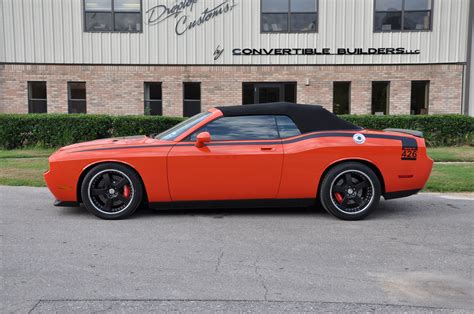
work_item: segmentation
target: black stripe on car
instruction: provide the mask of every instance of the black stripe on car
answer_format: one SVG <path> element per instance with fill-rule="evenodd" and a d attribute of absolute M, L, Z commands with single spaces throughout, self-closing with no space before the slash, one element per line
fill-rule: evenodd
<path fill-rule="evenodd" d="M 317 138 L 336 137 L 352 137 L 357 133 L 335 132 L 327 132 L 321 133 L 317 133 L 312 133 L 294 138 L 278 140 L 256 141 L 245 141 L 211 142 L 205 145 L 208 146 L 223 146 L 246 145 L 268 145 L 289 144 Z M 410 149 L 418 150 L 416 139 L 402 136 L 381 134 L 364 134 L 367 138 L 382 139 L 397 140 L 401 141 L 403 150 Z M 99 148 L 76 151 L 75 152 L 101 151 L 106 150 L 132 149 L 149 148 L 170 147 L 175 146 L 194 146 L 194 142 L 181 142 L 174 144 L 148 145 L 115 147 L 103 148 Z"/>

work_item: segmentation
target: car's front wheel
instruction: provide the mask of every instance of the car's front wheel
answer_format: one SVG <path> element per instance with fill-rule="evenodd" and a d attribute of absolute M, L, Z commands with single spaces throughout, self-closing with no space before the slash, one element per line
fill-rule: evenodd
<path fill-rule="evenodd" d="M 330 169 L 323 179 L 320 191 L 320 199 L 323 206 L 329 213 L 341 219 L 348 220 L 359 220 L 368 216 L 377 206 L 380 199 L 381 191 L 381 185 L 379 179 L 372 169 L 362 163 L 352 162 L 346 162 L 338 165 Z"/>
<path fill-rule="evenodd" d="M 112 163 L 105 163 L 92 168 L 86 175 L 82 183 L 81 190 L 82 201 L 89 212 L 103 219 L 119 219 L 124 218 L 132 214 L 139 206 L 142 200 L 143 194 L 143 188 L 140 180 L 137 174 L 132 170 L 124 165 Z"/>

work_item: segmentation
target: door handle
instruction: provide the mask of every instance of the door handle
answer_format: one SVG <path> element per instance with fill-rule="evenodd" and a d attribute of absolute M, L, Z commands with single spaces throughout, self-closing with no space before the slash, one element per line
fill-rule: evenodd
<path fill-rule="evenodd" d="M 260 147 L 261 151 L 274 151 L 277 149 L 274 147 L 261 147 L 261 149 Z"/>

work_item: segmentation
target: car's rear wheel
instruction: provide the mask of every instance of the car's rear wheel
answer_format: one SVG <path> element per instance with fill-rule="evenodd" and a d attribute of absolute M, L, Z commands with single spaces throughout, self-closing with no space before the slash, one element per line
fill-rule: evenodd
<path fill-rule="evenodd" d="M 143 194 L 143 188 L 140 180 L 137 174 L 131 169 L 123 165 L 114 163 L 105 163 L 92 168 L 86 175 L 82 183 L 81 190 L 82 201 L 89 212 L 103 219 L 119 219 L 124 218 L 132 214 L 139 206 L 142 200 Z"/>
<path fill-rule="evenodd" d="M 323 206 L 329 213 L 341 219 L 348 220 L 359 220 L 368 216 L 377 206 L 380 199 L 381 191 L 381 185 L 377 176 L 372 169 L 362 163 L 352 162 L 347 162 L 336 166 L 328 171 L 321 184 L 320 195 L 320 199 Z"/>

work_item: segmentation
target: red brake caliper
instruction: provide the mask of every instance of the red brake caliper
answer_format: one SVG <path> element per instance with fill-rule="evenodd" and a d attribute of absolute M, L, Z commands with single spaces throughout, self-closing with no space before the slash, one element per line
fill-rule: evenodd
<path fill-rule="evenodd" d="M 341 204 L 343 200 L 343 197 L 341 193 L 337 192 L 336 191 L 335 196 L 337 201 Z"/>
<path fill-rule="evenodd" d="M 124 191 L 123 195 L 127 198 L 129 198 L 130 194 L 130 187 L 127 185 L 124 186 Z"/>

